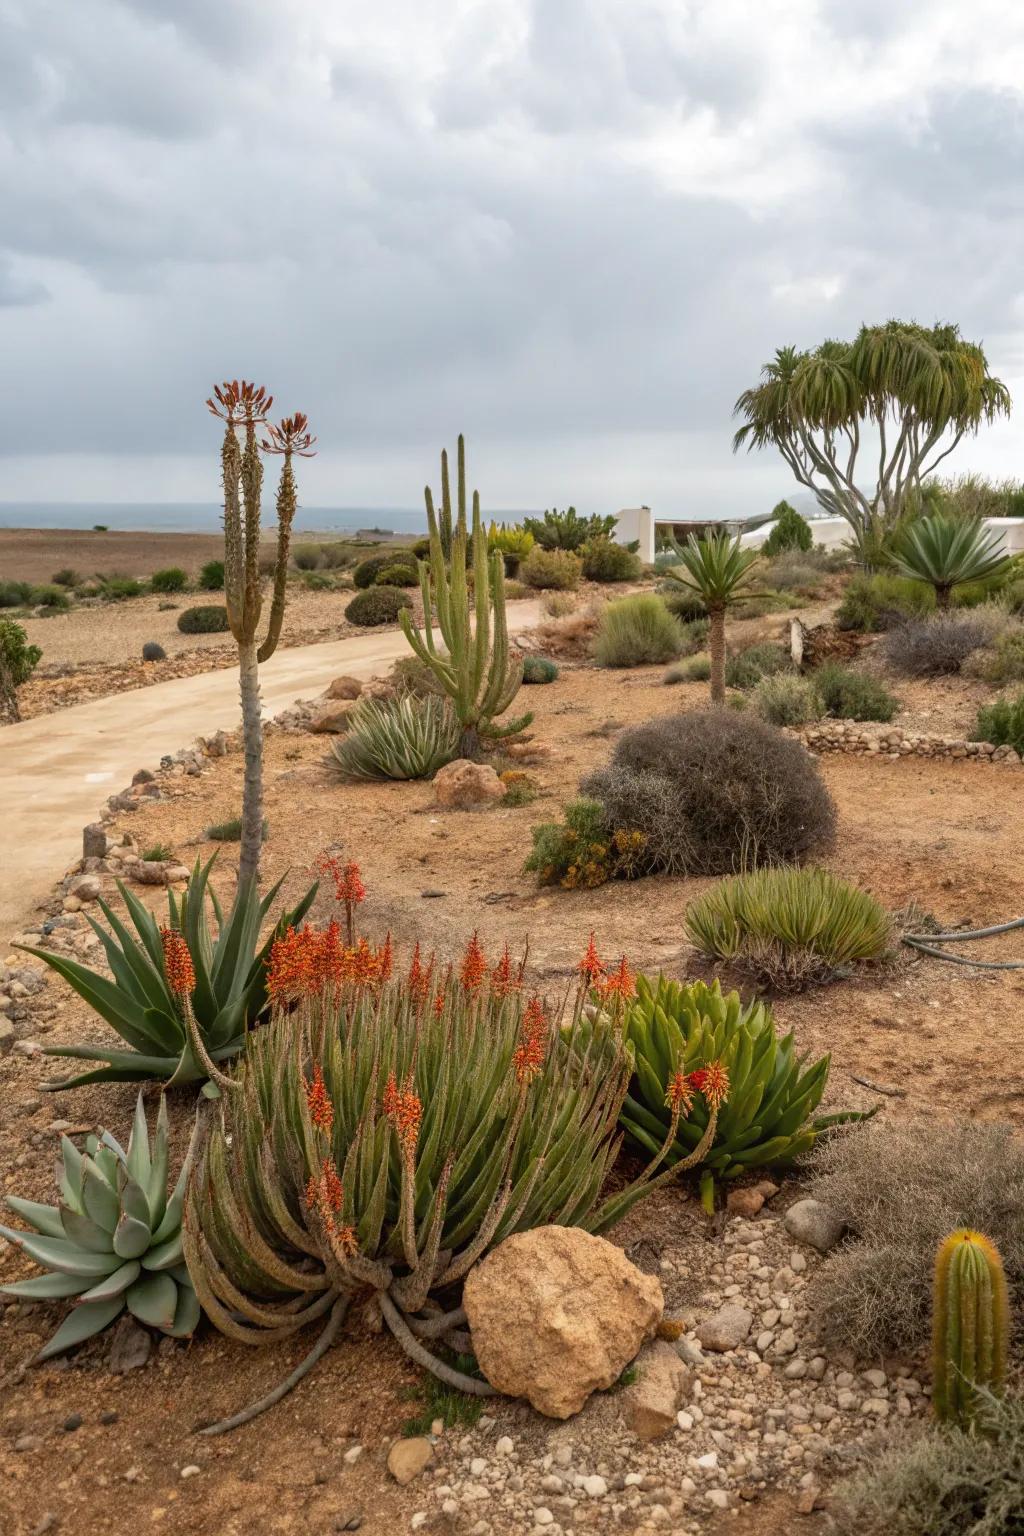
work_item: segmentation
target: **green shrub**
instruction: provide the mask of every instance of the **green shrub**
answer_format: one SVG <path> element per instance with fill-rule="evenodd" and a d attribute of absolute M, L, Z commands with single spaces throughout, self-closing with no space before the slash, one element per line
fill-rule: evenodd
<path fill-rule="evenodd" d="M 662 680 L 665 685 L 693 682 L 709 681 L 711 670 L 710 656 L 706 653 L 689 657 L 669 667 L 664 675 Z"/>
<path fill-rule="evenodd" d="M 596 582 L 620 582 L 636 580 L 641 575 L 643 567 L 638 555 L 604 534 L 590 539 L 581 547 L 583 578 Z"/>
<path fill-rule="evenodd" d="M 144 850 L 141 854 L 142 862 L 156 862 L 160 863 L 167 862 L 172 858 L 172 850 L 167 844 L 157 843 Z"/>
<path fill-rule="evenodd" d="M 707 649 L 709 639 L 710 623 L 707 618 L 700 618 L 680 622 L 680 630 L 682 638 L 682 655 L 694 655 Z"/>
<path fill-rule="evenodd" d="M 765 863 L 796 862 L 832 844 L 837 813 L 814 761 L 798 742 L 758 719 L 729 709 L 716 708 L 654 719 L 624 732 L 615 745 L 609 765 L 585 777 L 580 792 L 603 804 L 606 827 L 638 833 L 643 839 L 643 853 L 638 863 L 643 870 L 682 874 L 723 874 Z"/>
<path fill-rule="evenodd" d="M 97 576 L 100 584 L 100 594 L 105 601 L 121 601 L 142 595 L 144 588 L 143 583 L 133 577 L 116 574 Z"/>
<path fill-rule="evenodd" d="M 752 975 L 758 982 L 788 992 L 842 977 L 855 963 L 880 959 L 889 949 L 892 927 L 887 913 L 871 895 L 819 868 L 775 868 L 754 871 L 720 883 L 688 906 L 685 918 L 687 936 L 700 952 L 715 961 L 728 963 Z"/>
<path fill-rule="evenodd" d="M 575 554 L 563 549 L 546 549 L 537 544 L 519 567 L 519 577 L 528 586 L 536 590 L 552 590 L 567 591 L 577 588 L 580 576 L 581 562 Z"/>
<path fill-rule="evenodd" d="M 354 567 L 353 578 L 356 588 L 365 589 L 372 587 L 376 581 L 378 573 L 387 566 L 395 563 L 396 555 L 392 552 L 387 554 L 371 556 L 361 561 Z"/>
<path fill-rule="evenodd" d="M 887 663 L 902 675 L 914 677 L 948 675 L 959 672 L 965 660 L 976 651 L 988 645 L 1005 619 L 987 610 L 983 612 L 940 611 L 922 619 L 909 621 L 889 630 L 882 643 L 882 653 Z"/>
<path fill-rule="evenodd" d="M 335 577 L 327 571 L 313 570 L 301 572 L 300 578 L 302 586 L 305 590 L 316 591 L 335 590 Z"/>
<path fill-rule="evenodd" d="M 144 662 L 157 662 L 166 659 L 166 651 L 159 643 L 151 641 L 144 643 L 142 650 L 142 658 Z"/>
<path fill-rule="evenodd" d="M 867 674 L 854 672 L 836 663 L 827 663 L 813 674 L 813 681 L 825 713 L 831 717 L 859 721 L 889 722 L 899 709 L 899 701 L 889 692 L 881 681 Z"/>
<path fill-rule="evenodd" d="M 547 684 L 555 681 L 559 675 L 559 668 L 555 662 L 540 656 L 529 654 L 524 657 L 523 672 L 523 684 Z"/>
<path fill-rule="evenodd" d="M 524 519 L 523 527 L 526 532 L 530 533 L 541 549 L 577 552 L 589 540 L 603 536 L 608 537 L 614 532 L 617 520 L 615 515 L 580 517 L 573 506 L 565 512 L 545 511 L 543 519 L 528 517 Z"/>
<path fill-rule="evenodd" d="M 403 780 L 427 778 L 456 756 L 460 732 L 458 721 L 446 700 L 436 696 L 418 697 L 410 692 L 393 699 L 359 699 L 349 714 L 346 734 L 330 744 L 339 770 L 346 778 Z"/>
<path fill-rule="evenodd" d="M 1014 700 L 1002 698 L 980 709 L 972 739 L 991 743 L 997 746 L 1009 746 L 1024 757 L 1024 690 Z"/>
<path fill-rule="evenodd" d="M 183 569 L 176 567 L 171 567 L 154 572 L 150 579 L 150 584 L 153 591 L 159 593 L 174 593 L 182 591 L 186 588 L 188 579 L 187 574 Z"/>
<path fill-rule="evenodd" d="M 777 644 L 764 642 L 753 644 L 727 658 L 725 669 L 725 682 L 728 687 L 740 689 L 753 688 L 764 678 L 792 669 L 792 660 L 786 651 Z"/>
<path fill-rule="evenodd" d="M 1018 1536 L 1024 1529 L 1024 1401 L 992 1398 L 986 1402 L 977 1432 L 925 1427 L 872 1451 L 852 1479 L 836 1488 L 829 1504 L 837 1536 Z"/>
<path fill-rule="evenodd" d="M 681 1080 L 695 1101 L 689 1113 L 679 1120 L 666 1159 L 670 1167 L 690 1154 L 708 1126 L 709 1108 L 699 1074 L 708 1061 L 720 1063 L 728 1075 L 729 1095 L 704 1164 L 702 1183 L 707 1204 L 713 1203 L 713 1179 L 732 1180 L 760 1166 L 789 1166 L 813 1147 L 821 1132 L 836 1122 L 861 1118 L 848 1113 L 812 1118 L 827 1085 L 830 1061 L 827 1055 L 810 1065 L 796 1052 L 793 1033 L 778 1038 L 770 1008 L 757 1000 L 745 1005 L 736 991 L 723 995 L 719 984 L 682 983 L 659 976 L 656 986 L 645 975 L 637 978 L 635 999 L 625 1015 L 624 1035 L 634 1054 L 634 1072 L 619 1118 L 630 1139 L 651 1154 L 663 1145 L 673 1126 L 673 1086 Z"/>
<path fill-rule="evenodd" d="M 330 541 L 320 545 L 320 556 L 322 565 L 328 569 L 337 570 L 347 567 L 351 562 L 351 556 L 345 544 L 340 541 Z"/>
<path fill-rule="evenodd" d="M 416 567 L 407 561 L 397 562 L 383 566 L 375 578 L 375 584 L 409 588 L 419 587 L 419 577 Z"/>
<path fill-rule="evenodd" d="M 9 608 L 25 606 L 30 602 L 33 589 L 29 583 L 14 581 L 0 582 L 0 608 Z"/>
<path fill-rule="evenodd" d="M 594 888 L 617 876 L 629 877 L 637 871 L 633 860 L 641 847 L 641 840 L 629 832 L 609 830 L 601 803 L 581 796 L 566 806 L 562 823 L 545 823 L 532 828 L 533 848 L 524 866 L 525 871 L 536 873 L 542 885 L 559 885 L 567 889 Z"/>
<path fill-rule="evenodd" d="M 780 554 L 769 561 L 764 568 L 764 581 L 767 589 L 786 594 L 794 592 L 805 598 L 815 597 L 821 589 L 824 573 L 819 563 L 812 560 L 810 555 L 794 551 Z"/>
<path fill-rule="evenodd" d="M 506 601 L 521 600 L 532 596 L 531 589 L 519 580 L 507 577 L 504 586 Z"/>
<path fill-rule="evenodd" d="M 688 622 L 707 620 L 707 610 L 702 598 L 696 592 L 677 583 L 664 583 L 658 590 L 670 613 L 682 620 Z"/>
<path fill-rule="evenodd" d="M 997 637 L 991 650 L 987 651 L 980 659 L 981 673 L 986 680 L 999 686 L 1024 680 L 1024 628 L 1015 626 L 1007 629 Z"/>
<path fill-rule="evenodd" d="M 292 559 L 295 566 L 299 571 L 310 572 L 318 569 L 322 559 L 320 546 L 313 544 L 305 544 L 297 546 L 293 551 Z"/>
<path fill-rule="evenodd" d="M 754 692 L 754 707 L 761 718 L 778 727 L 798 727 L 818 719 L 823 711 L 822 701 L 812 680 L 793 673 L 783 673 L 762 677 Z"/>
<path fill-rule="evenodd" d="M 934 611 L 936 606 L 935 592 L 929 585 L 884 573 L 871 575 L 858 574 L 850 581 L 836 614 L 836 622 L 839 629 L 866 632 L 885 631 L 911 618 L 918 618 Z"/>
<path fill-rule="evenodd" d="M 28 644 L 26 632 L 21 625 L 10 619 L 0 619 L 0 703 L 10 708 L 14 705 L 15 690 L 27 681 L 41 657 L 42 653 L 38 646 Z"/>
<path fill-rule="evenodd" d="M 679 621 L 672 615 L 659 597 L 653 594 L 637 594 L 608 603 L 601 612 L 595 644 L 595 657 L 599 665 L 607 667 L 626 667 L 665 662 L 679 655 L 683 647 L 683 638 Z"/>
<path fill-rule="evenodd" d="M 393 662 L 390 673 L 390 680 L 398 691 L 410 693 L 422 698 L 443 693 L 441 686 L 433 670 L 415 654 L 401 656 Z M 443 657 L 447 654 L 441 646 L 438 653 Z"/>
<path fill-rule="evenodd" d="M 227 609 L 222 605 L 202 605 L 184 609 L 178 616 L 177 625 L 180 632 L 187 634 L 198 634 L 227 632 L 229 628 Z"/>
<path fill-rule="evenodd" d="M 522 561 L 527 557 L 534 546 L 534 536 L 523 528 L 518 526 L 506 527 L 505 523 L 499 527 L 492 521 L 487 534 L 489 552 L 498 551 L 502 554 L 506 577 L 516 577 Z"/>
<path fill-rule="evenodd" d="M 67 611 L 71 606 L 71 600 L 67 592 L 57 585 L 41 585 L 32 590 L 32 602 L 42 608 L 54 611 Z"/>
<path fill-rule="evenodd" d="M 224 584 L 224 561 L 219 559 L 214 559 L 205 563 L 200 570 L 198 584 L 202 590 L 211 591 L 223 590 Z"/>
<path fill-rule="evenodd" d="M 395 622 L 401 610 L 410 606 L 410 599 L 404 591 L 391 587 L 378 587 L 374 586 L 357 593 L 345 608 L 345 618 L 353 624 L 366 627 L 386 624 Z"/>
<path fill-rule="evenodd" d="M 944 1120 L 932 1112 L 896 1121 L 877 1121 L 867 1135 L 838 1139 L 824 1148 L 815 1162 L 815 1178 L 809 1190 L 848 1231 L 848 1239 L 814 1275 L 810 1301 L 828 1344 L 856 1349 L 861 1358 L 916 1354 L 930 1340 L 935 1257 L 940 1242 L 953 1230 L 965 1226 L 984 1233 L 999 1247 L 1013 1293 L 1024 1283 L 1024 1146 L 1010 1125 L 979 1119 Z"/>
<path fill-rule="evenodd" d="M 207 827 L 205 831 L 205 839 L 220 842 L 239 842 L 241 838 L 242 822 L 240 816 L 221 823 L 216 823 Z M 264 843 L 269 835 L 269 822 L 264 818 L 262 825 L 262 839 Z"/>
<path fill-rule="evenodd" d="M 73 568 L 63 568 L 52 575 L 51 581 L 56 585 L 68 588 L 74 588 L 79 585 L 81 578 L 79 574 Z"/>
<path fill-rule="evenodd" d="M 813 534 L 809 522 L 786 501 L 782 499 L 773 510 L 774 525 L 761 548 L 761 553 L 769 559 L 786 551 L 796 550 L 809 551 L 813 543 Z"/>

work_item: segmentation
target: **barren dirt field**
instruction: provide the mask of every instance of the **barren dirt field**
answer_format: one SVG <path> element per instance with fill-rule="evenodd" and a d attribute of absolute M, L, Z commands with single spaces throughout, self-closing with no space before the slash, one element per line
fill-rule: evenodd
<path fill-rule="evenodd" d="M 447 1518 L 430 1490 L 444 1484 L 454 1464 L 508 1434 L 525 1455 L 541 1456 L 584 1434 L 600 1442 L 600 1431 L 540 1419 L 524 1406 L 497 1398 L 475 1431 L 446 1431 L 428 1474 L 402 1489 L 383 1472 L 386 1449 L 412 1411 L 419 1374 L 389 1338 L 365 1339 L 354 1324 L 312 1377 L 269 1413 L 231 1436 L 204 1441 L 196 1426 L 243 1406 L 275 1384 L 305 1352 L 305 1340 L 256 1351 L 229 1344 L 205 1324 L 188 1347 L 164 1340 L 144 1370 L 113 1377 L 103 1367 L 110 1340 L 102 1336 L 71 1359 L 23 1370 L 55 1324 L 56 1310 L 13 1304 L 0 1319 L 0 1533 L 4 1536 L 51 1530 L 120 1534 L 160 1528 L 194 1536 L 356 1530 L 390 1536 L 423 1510 L 432 1530 L 469 1534 L 478 1515 Z M 709 881 L 657 878 L 575 892 L 540 888 L 522 869 L 534 823 L 557 816 L 583 773 L 605 760 L 618 732 L 631 722 L 703 704 L 706 685 L 662 686 L 662 667 L 614 673 L 567 665 L 555 685 L 527 690 L 540 754 L 528 769 L 540 792 L 532 805 L 477 812 L 439 811 L 429 783 L 345 785 L 329 770 L 323 737 L 277 731 L 267 737 L 265 880 L 285 876 L 284 896 L 300 895 L 318 853 L 329 846 L 359 861 L 368 892 L 360 927 L 374 940 L 390 929 L 401 961 L 417 942 L 453 954 L 475 929 L 489 955 L 529 942 L 529 973 L 537 987 L 555 996 L 563 989 L 592 930 L 603 953 L 678 977 L 700 974 L 680 923 L 685 906 Z M 900 958 L 866 977 L 775 1002 L 776 1022 L 795 1031 L 801 1051 L 833 1054 L 827 1105 L 862 1109 L 882 1100 L 882 1114 L 999 1118 L 1024 1128 L 1024 972 L 983 972 Z M 1024 909 L 1024 818 L 1014 813 L 1024 780 L 1021 768 L 975 762 L 835 756 L 820 763 L 839 808 L 839 836 L 828 865 L 898 910 L 913 904 L 948 925 L 995 923 Z M 135 1097 L 131 1085 L 99 1085 L 53 1096 L 40 1091 L 56 1064 L 17 1052 L 0 1061 L 0 1167 L 5 1191 L 48 1200 L 59 1128 L 103 1125 L 125 1135 Z M 665 1283 L 667 1310 L 697 1306 L 720 1293 L 709 1235 L 689 1184 L 642 1203 L 613 1238 L 632 1252 L 651 1251 Z M 242 759 L 236 754 L 211 762 L 200 777 L 165 781 L 165 796 L 116 823 L 141 843 L 164 843 L 186 863 L 212 852 L 203 828 L 238 812 Z M 778 1491 L 754 1485 L 739 1509 L 680 1522 L 677 1530 L 764 1536 L 823 1530 L 822 1515 L 797 1514 L 797 1488 Z M 37 1005 L 37 1040 L 98 1039 L 105 1030 L 63 984 L 52 978 Z M 604 1524 L 603 1505 L 581 1502 L 571 1516 L 572 1531 L 634 1530 L 630 1522 Z M 193 1100 L 172 1094 L 176 1149 L 183 1149 Z M 230 896 L 232 846 L 222 849 L 215 883 Z M 29 1268 L 0 1245 L 0 1276 L 13 1278 Z M 608 1440 L 608 1478 L 628 1470 L 617 1442 Z M 788 1179 L 772 1204 L 782 1209 L 799 1191 L 799 1180 Z M 883 1362 L 912 1374 L 921 1362 Z M 495 1532 L 532 1529 L 494 1521 Z"/>

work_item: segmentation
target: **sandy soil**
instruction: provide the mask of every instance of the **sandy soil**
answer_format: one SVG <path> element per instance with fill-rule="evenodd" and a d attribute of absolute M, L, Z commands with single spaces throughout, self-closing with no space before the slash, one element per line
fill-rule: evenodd
<path fill-rule="evenodd" d="M 129 1378 L 111 1378 L 101 1370 L 102 1346 L 73 1362 L 31 1371 L 0 1398 L 0 1467 L 14 1493 L 0 1521 L 2 1535 L 34 1531 L 49 1511 L 68 1529 L 120 1533 L 154 1526 L 194 1533 L 331 1531 L 359 1513 L 372 1536 L 404 1529 L 417 1504 L 416 1486 L 400 1491 L 383 1474 L 384 1447 L 410 1411 L 401 1394 L 417 1379 L 390 1341 L 350 1340 L 329 1355 L 317 1377 L 242 1434 L 209 1444 L 194 1435 L 195 1424 L 248 1401 L 276 1382 L 303 1351 L 300 1344 L 246 1352 L 205 1329 L 189 1348 L 162 1346 L 154 1366 Z M 583 772 L 605 759 L 618 729 L 632 721 L 702 703 L 704 685 L 661 686 L 661 668 L 616 674 L 568 667 L 555 685 L 529 690 L 536 740 L 551 750 L 532 770 L 540 796 L 531 806 L 477 813 L 438 812 L 429 784 L 346 786 L 329 771 L 322 738 L 277 734 L 269 741 L 266 768 L 270 830 L 264 875 L 286 874 L 286 896 L 304 889 L 315 854 L 331 843 L 360 860 L 369 893 L 362 924 L 373 937 L 392 929 L 402 954 L 418 939 L 447 952 L 476 928 L 488 951 L 530 940 L 530 966 L 537 985 L 556 992 L 594 929 L 600 949 L 614 957 L 624 948 L 636 966 L 683 976 L 698 969 L 682 935 L 681 914 L 706 881 L 655 879 L 579 892 L 540 889 L 521 871 L 533 823 L 558 814 Z M 801 1050 L 833 1052 L 828 1103 L 863 1108 L 879 1097 L 854 1078 L 896 1089 L 881 1112 L 998 1117 L 1024 1128 L 1024 1063 L 1019 1046 L 1024 997 L 1022 973 L 973 974 L 925 960 L 897 965 L 775 1005 L 779 1025 L 795 1029 Z M 1014 916 L 1024 908 L 1024 819 L 1006 814 L 1021 788 L 1021 770 L 971 762 L 835 757 L 820 764 L 840 810 L 839 842 L 829 864 L 898 910 L 912 902 L 948 923 L 987 923 Z M 4 1187 L 34 1198 L 48 1198 L 57 1119 L 127 1130 L 133 1094 L 129 1086 L 100 1085 L 52 1098 L 39 1094 L 53 1064 L 16 1054 L 0 1062 L 0 1158 Z M 173 798 L 141 808 L 125 825 L 145 842 L 165 842 L 186 859 L 211 851 L 202 828 L 238 811 L 241 764 L 234 756 L 216 762 L 202 778 L 178 780 Z M 54 1323 L 44 1309 L 6 1315 L 0 1329 L 0 1359 L 8 1366 L 27 1360 Z M 706 1530 L 782 1536 L 797 1527 L 789 1499 L 769 1499 Z M 99 1037 L 103 1032 L 80 1002 L 53 982 L 49 994 L 60 1001 L 48 1039 Z M 689 1221 L 689 1196 L 680 1190 L 628 1234 L 634 1241 L 646 1220 Z M 502 1402 L 495 1415 L 513 1434 L 525 1411 Z M 180 1148 L 192 1104 L 183 1095 L 173 1108 Z M 217 882 L 230 893 L 230 850 L 223 850 Z M 13 1453 L 21 1435 L 47 1436 L 35 1450 Z M 368 1451 L 353 1467 L 342 1459 L 357 1439 Z M 73 1412 L 86 1420 L 73 1434 L 59 1428 Z M 192 1462 L 203 1470 L 184 1483 L 179 1469 Z"/>

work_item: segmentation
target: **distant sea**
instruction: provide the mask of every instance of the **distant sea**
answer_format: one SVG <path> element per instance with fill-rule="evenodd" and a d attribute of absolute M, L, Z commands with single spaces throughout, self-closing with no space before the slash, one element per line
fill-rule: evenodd
<path fill-rule="evenodd" d="M 117 531 L 196 533 L 220 531 L 222 508 L 216 503 L 176 503 L 0 502 L 0 526 L 43 529 L 90 529 L 100 524 Z M 426 534 L 425 509 L 300 506 L 295 525 L 304 532 L 349 533 L 360 529 L 386 531 L 403 534 Z M 487 520 L 514 522 L 537 511 L 507 510 L 487 513 Z"/>

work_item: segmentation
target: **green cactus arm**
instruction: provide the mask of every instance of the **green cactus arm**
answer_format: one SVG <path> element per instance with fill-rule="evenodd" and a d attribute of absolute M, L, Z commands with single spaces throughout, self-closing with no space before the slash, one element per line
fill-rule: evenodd
<path fill-rule="evenodd" d="M 475 491 L 473 497 L 473 538 L 475 621 L 476 628 L 471 678 L 469 684 L 469 694 L 472 702 L 475 706 L 479 700 L 487 666 L 490 647 L 490 562 L 481 523 L 479 493 Z"/>

